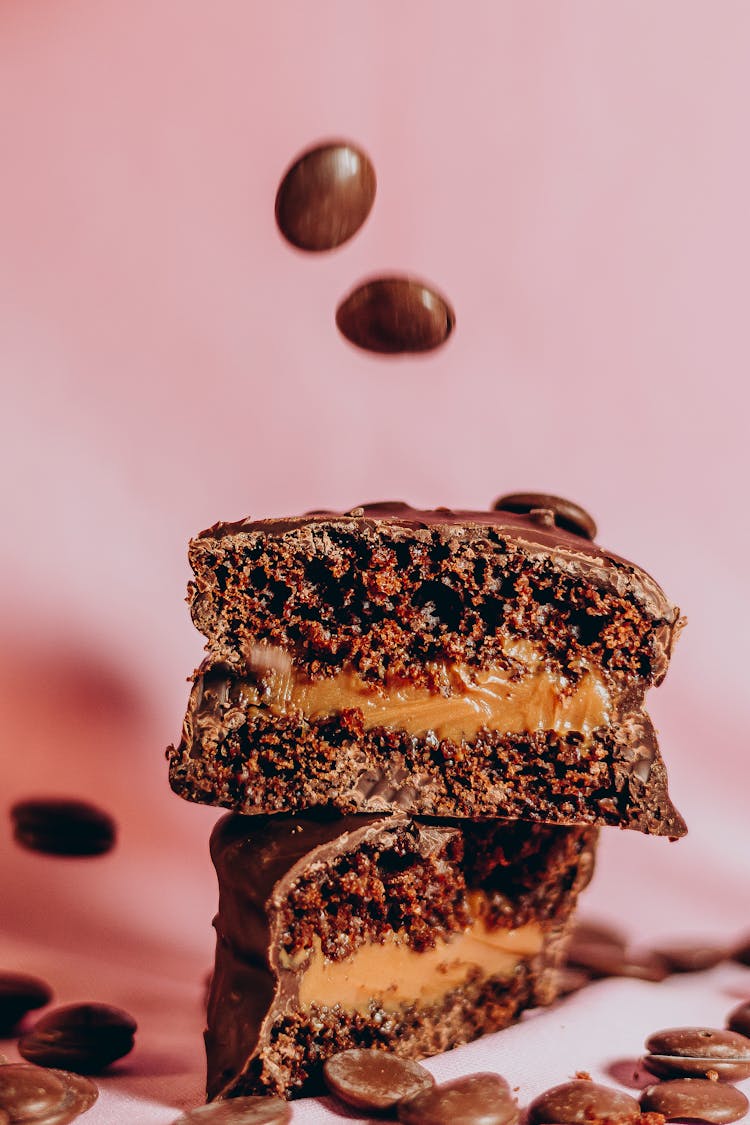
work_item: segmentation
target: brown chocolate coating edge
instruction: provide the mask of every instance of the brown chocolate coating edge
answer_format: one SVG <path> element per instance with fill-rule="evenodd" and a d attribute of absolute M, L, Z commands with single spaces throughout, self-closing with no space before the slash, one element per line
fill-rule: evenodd
<path fill-rule="evenodd" d="M 356 847 L 379 834 L 409 823 L 412 818 L 401 816 L 318 818 L 313 816 L 244 818 L 232 813 L 218 821 L 211 836 L 211 852 L 219 880 L 220 910 L 214 922 L 217 932 L 216 966 L 210 993 L 206 1038 L 209 1101 L 249 1093 L 242 1081 L 266 1044 L 271 1027 L 281 1008 L 292 1009 L 296 994 L 296 975 L 280 969 L 277 952 L 280 948 L 278 913 L 269 924 L 269 913 L 282 904 L 294 880 L 306 870 Z M 546 927 L 544 949 L 523 969 L 523 979 L 530 975 L 527 995 L 509 1003 L 508 1017 L 488 1031 L 508 1024 L 525 1006 L 551 1003 L 558 994 L 557 971 L 564 961 L 576 899 L 593 874 L 597 832 L 589 828 L 584 834 L 575 877 L 568 891 L 565 918 Z M 454 823 L 418 823 L 424 854 L 429 854 L 450 836 L 462 830 Z M 402 1052 L 405 1057 L 423 1057 L 433 1050 L 416 1048 Z M 460 1038 L 439 1043 L 437 1050 L 445 1050 L 469 1039 Z M 287 833 L 282 847 L 273 846 L 278 827 Z M 261 917 L 263 925 L 248 924 L 247 909 Z M 523 982 L 519 976 L 507 984 L 510 996 Z M 290 1091 L 280 1088 L 276 1092 L 288 1097 Z M 288 831 L 294 823 L 302 830 Z"/>

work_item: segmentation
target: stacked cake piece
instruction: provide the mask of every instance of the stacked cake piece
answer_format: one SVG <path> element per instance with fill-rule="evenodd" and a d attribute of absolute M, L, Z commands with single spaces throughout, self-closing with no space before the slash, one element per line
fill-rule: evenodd
<path fill-rule="evenodd" d="M 643 703 L 647 687 L 662 681 L 681 619 L 655 582 L 640 569 L 594 545 L 592 520 L 582 510 L 554 496 L 505 497 L 492 512 L 417 511 L 397 502 L 291 519 L 215 525 L 190 544 L 192 620 L 207 639 L 207 657 L 195 676 L 180 744 L 169 751 L 171 785 L 182 797 L 233 809 L 215 828 L 210 845 L 219 880 L 216 965 L 208 1008 L 208 1098 L 254 1093 L 299 1094 L 315 1087 L 325 1057 L 351 1046 L 386 1046 L 405 1056 L 425 1057 L 506 1025 L 524 1008 L 553 1000 L 577 895 L 591 877 L 597 827 L 608 824 L 678 838 L 686 829 L 668 797 L 665 771 Z"/>

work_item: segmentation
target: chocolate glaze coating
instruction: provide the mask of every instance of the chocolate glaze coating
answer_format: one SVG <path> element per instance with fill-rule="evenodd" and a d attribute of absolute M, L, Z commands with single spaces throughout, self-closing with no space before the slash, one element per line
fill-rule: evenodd
<path fill-rule="evenodd" d="M 357 858 L 373 845 L 395 858 L 402 854 L 400 832 L 407 831 L 409 848 L 417 861 L 439 860 L 448 889 L 474 871 L 472 887 L 492 887 L 493 867 L 485 871 L 482 851 L 471 861 L 450 857 L 463 847 L 472 855 L 472 833 L 487 831 L 468 822 L 416 821 L 402 815 L 337 817 L 305 814 L 295 816 L 223 817 L 212 832 L 211 851 L 219 882 L 219 911 L 214 922 L 217 933 L 216 964 L 209 1003 L 206 1038 L 209 1098 L 265 1093 L 293 1096 L 319 1084 L 322 1059 L 348 1047 L 383 1046 L 404 1057 L 424 1057 L 509 1023 L 524 1005 L 551 1002 L 557 991 L 556 969 L 563 957 L 569 919 L 579 892 L 592 875 L 595 832 L 578 829 L 516 827 L 510 823 L 498 830 L 508 834 L 509 845 L 520 836 L 524 841 L 517 864 L 519 880 L 525 870 L 533 890 L 502 895 L 502 929 L 536 918 L 543 932 L 543 950 L 510 979 L 500 978 L 486 996 L 486 1006 L 474 1000 L 477 982 L 456 988 L 454 1009 L 442 1014 L 411 1005 L 402 1015 L 375 1011 L 352 1020 L 348 1013 L 335 1008 L 319 1010 L 321 1024 L 309 1033 L 310 1014 L 300 1013 L 298 998 L 300 977 L 307 960 L 306 949 L 288 948 L 289 902 L 303 878 L 319 883 L 340 857 L 353 857 L 349 869 L 357 871 Z M 306 1056 L 305 1034 L 311 1034 L 312 1056 Z M 337 914 L 337 932 L 345 936 L 345 925 Z M 366 920 L 354 913 L 356 925 Z M 316 929 L 324 936 L 323 919 Z"/>

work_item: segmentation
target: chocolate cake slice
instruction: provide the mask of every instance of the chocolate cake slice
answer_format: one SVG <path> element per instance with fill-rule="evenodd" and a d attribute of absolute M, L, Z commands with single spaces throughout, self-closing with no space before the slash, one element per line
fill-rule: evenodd
<path fill-rule="evenodd" d="M 188 592 L 194 622 L 207 638 L 207 658 L 195 678 L 179 747 L 169 750 L 171 787 L 184 797 L 249 813 L 291 810 L 329 804 L 343 812 L 399 810 L 425 815 L 516 818 L 566 824 L 609 824 L 678 838 L 686 829 L 667 794 L 666 773 L 643 701 L 646 689 L 662 680 L 682 618 L 649 574 L 590 542 L 591 521 L 569 519 L 565 506 L 524 512 L 422 512 L 394 502 L 355 509 L 347 515 L 316 513 L 299 518 L 215 525 L 189 544 L 195 579 Z"/>
<path fill-rule="evenodd" d="M 318 813 L 251 817 L 227 815 L 215 827 L 210 845 L 219 885 L 216 959 L 208 1010 L 207 1048 L 209 1100 L 257 1093 L 290 1096 L 314 1092 L 319 1086 L 323 1061 L 332 1054 L 349 1047 L 387 1048 L 404 1057 L 421 1059 L 508 1025 L 524 1008 L 550 1002 L 557 993 L 557 969 L 564 961 L 571 918 L 578 894 L 592 875 L 596 830 L 503 822 L 423 821 L 401 815 L 333 817 Z"/>

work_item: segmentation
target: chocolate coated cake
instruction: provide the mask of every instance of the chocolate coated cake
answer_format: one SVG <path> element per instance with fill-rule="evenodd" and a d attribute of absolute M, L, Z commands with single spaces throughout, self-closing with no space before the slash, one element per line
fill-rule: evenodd
<path fill-rule="evenodd" d="M 596 830 L 521 823 L 418 820 L 402 815 L 337 817 L 320 813 L 249 817 L 228 814 L 213 829 L 211 851 L 219 882 L 216 961 L 208 1009 L 208 1099 L 254 1094 L 294 1096 L 318 1089 L 323 1060 L 348 1047 L 384 1047 L 410 1059 L 432 1055 L 509 1024 L 524 1008 L 550 1002 L 557 993 L 557 969 L 564 959 L 570 920 L 578 894 L 592 875 Z"/>
<path fill-rule="evenodd" d="M 589 541 L 590 529 L 557 527 L 553 511 L 422 512 L 393 502 L 356 509 L 346 515 L 315 513 L 299 518 L 216 524 L 189 544 L 194 579 L 188 592 L 194 622 L 207 639 L 207 657 L 196 676 L 179 746 L 169 750 L 171 787 L 183 797 L 252 814 L 331 805 L 343 812 L 397 810 L 423 815 L 520 818 L 562 824 L 609 824 L 677 838 L 686 830 L 667 793 L 666 773 L 643 701 L 647 688 L 662 681 L 682 619 L 655 581 L 643 570 Z"/>

